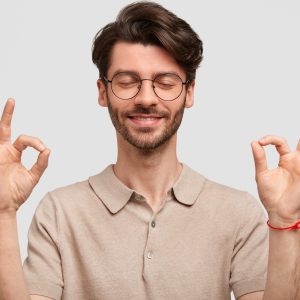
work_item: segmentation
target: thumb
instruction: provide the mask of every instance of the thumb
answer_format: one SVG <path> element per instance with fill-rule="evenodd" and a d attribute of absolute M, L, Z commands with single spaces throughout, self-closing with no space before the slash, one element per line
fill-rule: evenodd
<path fill-rule="evenodd" d="M 268 170 L 266 156 L 264 148 L 256 141 L 253 141 L 251 144 L 254 160 L 256 172 L 256 179 L 259 174 L 264 172 Z"/>
<path fill-rule="evenodd" d="M 296 148 L 299 152 L 300 150 L 300 138 L 297 145 L 297 148 Z"/>
<path fill-rule="evenodd" d="M 46 169 L 48 165 L 49 158 L 51 151 L 51 150 L 47 148 L 40 152 L 36 162 L 29 171 L 30 175 L 34 178 L 35 182 L 37 183 Z"/>

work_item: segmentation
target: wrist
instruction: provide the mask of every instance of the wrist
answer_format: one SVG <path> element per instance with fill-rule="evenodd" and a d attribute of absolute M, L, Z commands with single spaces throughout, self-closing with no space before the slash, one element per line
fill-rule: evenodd
<path fill-rule="evenodd" d="M 269 220 L 268 219 L 267 224 L 271 229 L 276 230 L 282 231 L 283 230 L 300 230 L 300 221 L 297 221 L 294 225 L 285 227 L 274 227 L 274 226 L 270 224 Z"/>
<path fill-rule="evenodd" d="M 269 224 L 273 226 L 274 227 L 280 228 L 284 228 L 292 226 L 300 220 L 300 216 L 299 215 L 295 216 L 283 217 L 276 214 L 269 214 Z"/>
<path fill-rule="evenodd" d="M 15 209 L 8 209 L 4 210 L 0 210 L 0 219 L 11 219 L 16 218 L 16 216 L 17 210 Z"/>

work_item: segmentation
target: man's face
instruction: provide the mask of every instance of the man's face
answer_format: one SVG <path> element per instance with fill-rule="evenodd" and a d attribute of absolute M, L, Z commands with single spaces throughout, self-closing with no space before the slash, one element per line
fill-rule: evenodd
<path fill-rule="evenodd" d="M 183 90 L 180 96 L 172 101 L 164 101 L 157 97 L 154 92 L 152 86 L 152 82 L 147 80 L 143 81 L 141 89 L 135 97 L 129 100 L 122 100 L 115 96 L 111 89 L 111 82 L 105 86 L 101 80 L 98 81 L 99 95 L 99 101 L 100 105 L 108 107 L 112 122 L 118 134 L 126 141 L 136 148 L 147 151 L 155 149 L 169 141 L 176 133 L 180 125 L 183 115 L 185 107 L 191 107 L 193 103 L 193 82 L 187 91 L 184 85 Z M 165 50 L 157 46 L 119 42 L 114 46 L 111 57 L 111 64 L 108 70 L 107 78 L 111 80 L 116 73 L 123 72 L 132 72 L 138 75 L 142 79 L 154 79 L 157 73 L 173 73 L 179 75 L 182 80 L 186 80 L 185 72 Z"/>

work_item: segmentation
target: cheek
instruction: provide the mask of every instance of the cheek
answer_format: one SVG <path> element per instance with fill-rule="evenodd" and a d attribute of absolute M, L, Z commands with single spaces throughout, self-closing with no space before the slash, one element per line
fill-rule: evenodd
<path fill-rule="evenodd" d="M 119 120 L 121 120 L 125 119 L 128 111 L 129 110 L 128 105 L 127 103 L 123 103 L 118 100 L 113 99 L 109 99 L 109 107 L 112 112 L 117 116 Z"/>
<path fill-rule="evenodd" d="M 185 104 L 185 99 L 178 99 L 178 101 L 173 103 L 168 107 L 168 111 L 169 111 L 172 117 L 173 119 L 175 115 L 179 112 L 183 110 L 184 110 Z"/>

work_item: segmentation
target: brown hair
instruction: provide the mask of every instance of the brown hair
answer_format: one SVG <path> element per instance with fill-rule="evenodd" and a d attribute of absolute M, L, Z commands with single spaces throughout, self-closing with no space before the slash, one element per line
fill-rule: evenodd
<path fill-rule="evenodd" d="M 139 1 L 131 4 L 123 8 L 119 13 L 115 22 L 109 23 L 99 31 L 95 36 L 92 51 L 92 60 L 99 70 L 100 78 L 107 76 L 107 71 L 110 64 L 110 57 L 112 49 L 116 42 L 123 41 L 133 43 L 140 43 L 144 45 L 156 45 L 162 47 L 172 55 L 180 66 L 185 70 L 187 76 L 186 80 L 191 80 L 195 79 L 196 70 L 201 62 L 203 50 L 202 42 L 198 36 L 193 30 L 188 23 L 178 17 L 157 3 L 145 1 Z"/>

